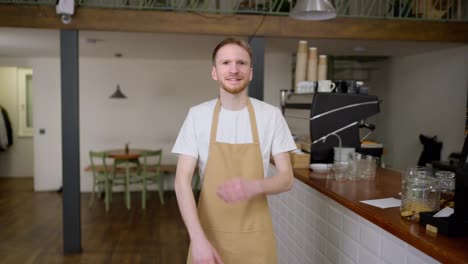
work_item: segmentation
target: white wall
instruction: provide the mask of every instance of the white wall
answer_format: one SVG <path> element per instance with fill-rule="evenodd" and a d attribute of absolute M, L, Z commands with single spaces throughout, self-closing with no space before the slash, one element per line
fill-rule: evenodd
<path fill-rule="evenodd" d="M 0 104 L 8 113 L 12 127 L 13 135 L 13 145 L 4 152 L 0 152 L 0 177 L 32 177 L 34 173 L 33 162 L 33 138 L 29 137 L 18 137 L 18 98 L 17 75 L 17 67 L 0 67 Z M 10 65 L 18 65 L 16 63 Z"/>
<path fill-rule="evenodd" d="M 381 69 L 373 75 L 372 92 L 378 95 L 383 100 L 381 112 L 375 119 L 377 127 L 376 138 L 383 143 L 387 151 L 386 161 L 392 168 L 403 169 L 409 166 L 416 165 L 423 148 L 419 140 L 420 133 L 430 136 L 437 135 L 439 140 L 443 141 L 442 159 L 446 159 L 451 152 L 460 151 L 464 143 L 465 116 L 467 104 L 468 74 L 468 46 L 446 50 L 411 56 L 393 58 L 389 61 L 381 64 Z"/>
<path fill-rule="evenodd" d="M 264 66 L 265 64 L 264 75 L 264 101 L 269 103 L 278 107 L 280 106 L 280 90 L 285 89 L 291 89 L 291 82 L 292 78 L 291 73 L 292 55 L 292 51 L 285 48 L 280 48 L 272 44 L 276 40 L 267 40 L 265 50 L 265 59 Z"/>
<path fill-rule="evenodd" d="M 130 148 L 138 148 L 163 149 L 163 163 L 170 164 L 176 164 L 176 156 L 170 153 L 181 126 L 190 107 L 217 97 L 217 86 L 210 76 L 211 64 L 210 57 L 205 60 L 178 61 L 152 60 L 135 60 L 95 59 L 85 58 L 80 61 L 80 155 L 82 168 L 89 164 L 89 151 L 122 148 L 126 142 L 130 142 Z M 118 82 L 122 91 L 129 98 L 122 100 L 109 98 L 116 88 Z M 82 190 L 90 190 L 92 182 L 89 174 L 81 174 Z"/>

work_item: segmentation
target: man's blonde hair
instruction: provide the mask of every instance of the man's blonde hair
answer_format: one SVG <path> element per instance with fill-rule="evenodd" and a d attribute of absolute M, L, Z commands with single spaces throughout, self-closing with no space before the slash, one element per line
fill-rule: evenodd
<path fill-rule="evenodd" d="M 249 55 L 250 61 L 250 63 L 251 67 L 253 63 L 252 60 L 252 54 L 253 54 L 252 50 L 250 46 L 246 41 L 236 38 L 232 37 L 228 37 L 218 44 L 213 51 L 212 56 L 212 62 L 214 66 L 216 62 L 216 57 L 219 50 L 224 46 L 229 44 L 233 44 L 241 47 L 246 50 Z"/>

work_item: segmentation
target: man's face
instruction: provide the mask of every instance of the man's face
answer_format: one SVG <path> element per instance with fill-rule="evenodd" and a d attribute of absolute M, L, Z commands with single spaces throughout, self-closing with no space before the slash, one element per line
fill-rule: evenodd
<path fill-rule="evenodd" d="M 228 44 L 219 49 L 215 59 L 215 64 L 212 70 L 212 78 L 217 81 L 222 89 L 232 94 L 237 94 L 246 89 L 252 78 L 252 70 L 250 58 L 248 52 L 240 46 L 233 44 Z"/>

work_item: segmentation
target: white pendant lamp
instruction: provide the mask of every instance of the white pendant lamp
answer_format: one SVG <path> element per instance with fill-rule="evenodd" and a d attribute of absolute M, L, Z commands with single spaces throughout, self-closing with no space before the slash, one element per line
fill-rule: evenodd
<path fill-rule="evenodd" d="M 293 18 L 303 20 L 324 20 L 331 19 L 336 17 L 336 11 L 332 4 L 327 0 L 297 0 L 296 4 L 290 13 L 290 16 Z"/>

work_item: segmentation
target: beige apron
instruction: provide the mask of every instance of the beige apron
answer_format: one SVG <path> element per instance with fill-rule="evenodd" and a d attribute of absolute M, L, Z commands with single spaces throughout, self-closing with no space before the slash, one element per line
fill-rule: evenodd
<path fill-rule="evenodd" d="M 213 113 L 208 159 L 203 180 L 202 188 L 198 205 L 198 213 L 201 224 L 208 239 L 220 255 L 222 260 L 226 264 L 277 264 L 276 244 L 269 210 L 266 195 L 258 195 L 246 201 L 233 204 L 228 204 L 216 195 L 217 187 L 227 180 L 240 177 L 244 179 L 257 180 L 264 178 L 263 164 L 254 112 L 250 99 L 247 104 L 251 126 L 253 143 L 241 144 L 235 144 L 216 142 L 219 114 L 221 107 L 219 98 Z M 192 263 L 191 250 L 190 246 L 187 263 Z"/>

